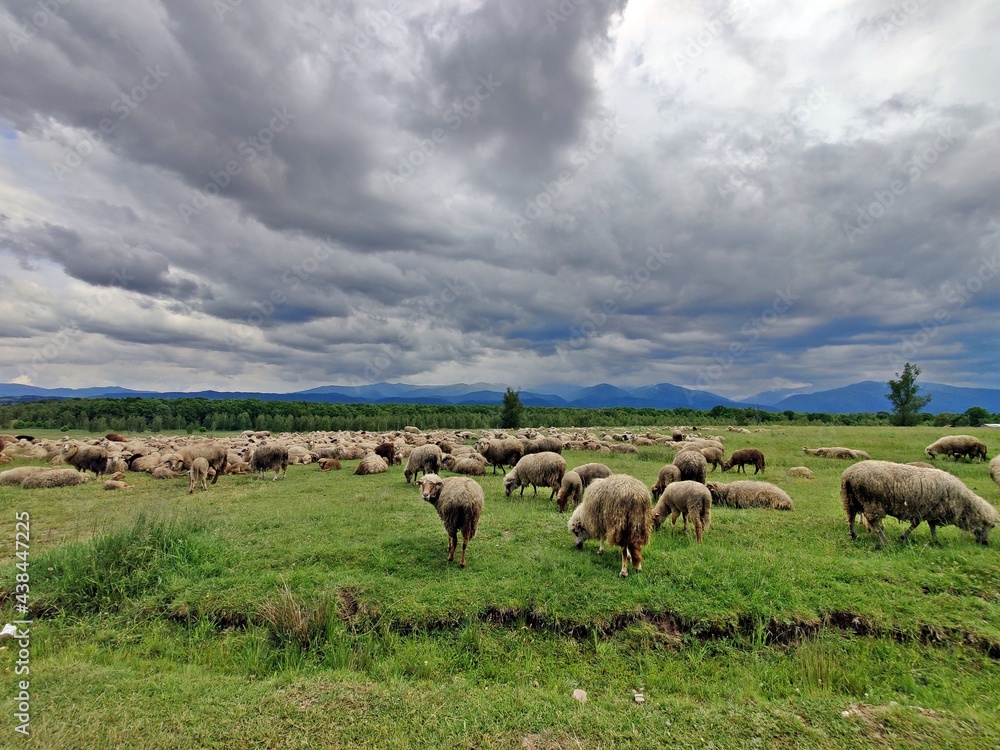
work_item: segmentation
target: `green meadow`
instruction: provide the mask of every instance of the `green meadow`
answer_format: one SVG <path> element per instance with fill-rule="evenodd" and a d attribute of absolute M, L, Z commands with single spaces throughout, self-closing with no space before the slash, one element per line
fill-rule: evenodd
<path fill-rule="evenodd" d="M 855 447 L 887 461 L 925 460 L 923 448 L 944 433 L 976 434 L 997 454 L 1000 432 L 983 428 L 785 426 L 748 434 L 729 433 L 722 426 L 701 431 L 725 436 L 726 453 L 753 445 L 767 456 L 765 479 L 787 490 L 796 504 L 793 512 L 715 508 L 703 545 L 689 532 L 662 527 L 644 551 L 643 570 L 619 580 L 620 550 L 598 555 L 596 540 L 577 550 L 547 490 L 504 498 L 500 473 L 479 478 L 487 496 L 478 535 L 468 546 L 466 569 L 446 561 L 447 539 L 437 515 L 397 466 L 378 476 L 353 476 L 354 460 L 339 471 L 320 472 L 315 465 L 291 466 L 284 480 L 224 475 L 206 492 L 187 493 L 188 479 L 164 480 L 130 472 L 128 491 L 104 491 L 102 481 L 51 490 L 0 486 L 1 624 L 18 620 L 17 576 L 28 570 L 29 672 L 19 674 L 17 641 L 1 640 L 0 746 L 56 748 L 413 748 L 997 748 L 1000 740 L 1000 528 L 987 548 L 956 527 L 940 527 L 936 546 L 923 524 L 905 546 L 897 540 L 906 526 L 887 518 L 888 545 L 880 550 L 867 530 L 852 542 L 839 499 L 839 475 L 850 462 L 802 455 L 802 445 Z M 658 445 L 630 455 L 565 452 L 569 468 L 596 460 L 651 485 L 674 453 Z M 937 463 L 997 507 L 1000 490 L 989 478 L 986 464 L 937 459 Z M 29 565 L 17 568 L 15 514 L 31 519 Z M 17 732 L 20 682 L 29 681 L 30 737 Z M 792 466 L 809 466 L 813 479 L 788 478 Z M 743 474 L 715 472 L 709 481 L 734 481 Z"/>

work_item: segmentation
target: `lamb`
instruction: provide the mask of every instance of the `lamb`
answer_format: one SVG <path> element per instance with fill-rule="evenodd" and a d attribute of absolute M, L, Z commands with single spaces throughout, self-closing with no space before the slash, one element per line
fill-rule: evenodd
<path fill-rule="evenodd" d="M 612 475 L 612 471 L 607 465 L 597 462 L 590 462 L 577 467 L 574 470 L 579 476 L 585 490 L 593 480 L 600 478 L 606 478 Z"/>
<path fill-rule="evenodd" d="M 283 479 L 287 476 L 288 452 L 284 446 L 276 443 L 262 443 L 254 449 L 249 462 L 251 473 L 257 472 L 258 480 L 262 479 L 267 471 L 275 471 L 271 482 L 276 481 L 280 469 Z"/>
<path fill-rule="evenodd" d="M 665 488 L 673 482 L 681 481 L 681 472 L 677 465 L 671 464 L 665 464 L 660 470 L 656 482 L 651 489 L 652 497 L 655 499 L 659 498 Z"/>
<path fill-rule="evenodd" d="M 803 446 L 802 449 L 803 453 L 816 456 L 843 460 L 870 459 L 870 455 L 866 451 L 840 447 L 822 447 L 813 449 Z"/>
<path fill-rule="evenodd" d="M 520 487 L 520 494 L 523 498 L 524 488 L 530 484 L 537 497 L 537 486 L 547 486 L 551 488 L 550 500 L 554 498 L 560 487 L 567 465 L 565 459 L 559 454 L 546 451 L 526 455 L 521 458 L 510 472 L 506 474 L 503 481 L 505 496 L 509 497 L 513 489 Z"/>
<path fill-rule="evenodd" d="M 381 456 L 371 451 L 360 461 L 354 473 L 356 475 L 368 475 L 388 472 L 389 466 L 387 461 Z"/>
<path fill-rule="evenodd" d="M 782 489 L 771 483 L 760 481 L 743 480 L 727 484 L 711 482 L 707 485 L 714 503 L 718 505 L 740 509 L 751 508 L 767 508 L 779 510 L 794 510 L 794 504 L 790 496 Z"/>
<path fill-rule="evenodd" d="M 71 442 L 64 445 L 62 449 L 62 458 L 77 470 L 82 472 L 91 471 L 95 472 L 95 478 L 100 475 L 106 473 L 108 461 L 108 451 L 101 446 L 81 445 Z"/>
<path fill-rule="evenodd" d="M 968 435 L 952 435 L 942 437 L 927 447 L 924 452 L 932 459 L 941 454 L 952 457 L 956 461 L 961 457 L 967 457 L 978 462 L 987 459 L 987 446 L 976 437 Z"/>
<path fill-rule="evenodd" d="M 808 479 L 812 479 L 814 475 L 810 468 L 803 466 L 790 467 L 787 473 L 789 477 Z"/>
<path fill-rule="evenodd" d="M 113 490 L 128 489 L 133 486 L 121 480 L 106 480 L 104 483 L 104 490 Z"/>
<path fill-rule="evenodd" d="M 457 456 L 450 454 L 445 454 L 442 458 L 442 467 L 454 473 L 476 476 L 484 476 L 484 465 L 481 461 L 471 457 Z"/>
<path fill-rule="evenodd" d="M 988 469 L 990 478 L 1000 487 L 1000 456 L 996 456 L 990 461 Z"/>
<path fill-rule="evenodd" d="M 492 439 L 484 438 L 476 443 L 476 449 L 493 467 L 494 476 L 498 467 L 503 471 L 507 465 L 513 467 L 524 454 L 524 447 L 520 440 L 512 438 L 502 439 Z"/>
<path fill-rule="evenodd" d="M 207 479 L 210 469 L 207 458 L 199 457 L 193 461 L 189 470 L 189 494 L 193 494 L 196 484 L 200 484 L 202 489 L 207 491 Z"/>
<path fill-rule="evenodd" d="M 430 442 L 413 449 L 408 458 L 404 473 L 404 478 L 407 483 L 415 482 L 417 477 L 421 472 L 425 476 L 429 474 L 437 475 L 440 471 L 443 454 L 439 446 Z"/>
<path fill-rule="evenodd" d="M 21 487 L 25 489 L 46 488 L 74 486 L 89 481 L 89 474 L 74 468 L 55 468 L 29 474 L 21 483 Z"/>
<path fill-rule="evenodd" d="M 745 465 L 750 464 L 755 466 L 754 474 L 765 471 L 765 460 L 761 451 L 754 448 L 745 448 L 734 451 L 728 460 L 723 463 L 722 469 L 723 473 L 736 466 L 737 472 L 745 472 Z"/>
<path fill-rule="evenodd" d="M 434 473 L 426 474 L 418 483 L 422 498 L 432 504 L 436 509 L 448 536 L 448 562 L 453 561 L 457 546 L 457 534 L 460 529 L 463 539 L 460 567 L 464 568 L 466 564 L 466 550 L 468 542 L 475 537 L 484 504 L 484 493 L 481 486 L 473 479 L 466 477 L 451 477 L 444 479 Z"/>
<path fill-rule="evenodd" d="M 342 468 L 341 462 L 335 458 L 320 458 L 317 463 L 320 471 L 325 471 L 338 470 Z"/>
<path fill-rule="evenodd" d="M 707 460 L 700 452 L 692 450 L 685 450 L 677 453 L 674 459 L 673 463 L 678 469 L 680 473 L 680 479 L 683 481 L 697 481 L 704 484 L 706 480 L 707 470 Z M 723 465 L 723 471 L 725 471 L 725 465 Z"/>
<path fill-rule="evenodd" d="M 397 449 L 394 443 L 388 442 L 383 442 L 374 449 L 374 453 L 378 455 L 384 459 L 389 467 L 400 463 L 397 453 Z"/>
<path fill-rule="evenodd" d="M 560 489 L 556 499 L 558 509 L 560 513 L 564 511 L 567 505 L 571 503 L 574 508 L 579 504 L 582 499 L 584 488 L 580 475 L 574 470 L 566 471 L 563 476 Z"/>
<path fill-rule="evenodd" d="M 189 469 L 195 458 L 204 457 L 215 472 L 215 476 L 212 477 L 211 483 L 216 484 L 219 475 L 225 473 L 228 456 L 227 448 L 223 443 L 216 441 L 207 441 L 183 447 L 178 451 L 182 468 Z"/>
<path fill-rule="evenodd" d="M 652 512 L 654 528 L 659 529 L 669 511 L 671 522 L 671 529 L 675 528 L 676 520 L 679 515 L 683 517 L 683 530 L 686 530 L 689 515 L 695 528 L 696 542 L 702 543 L 704 533 L 710 525 L 713 495 L 705 484 L 690 479 L 672 483 L 665 488 Z"/>
<path fill-rule="evenodd" d="M 880 547 L 887 542 L 881 522 L 886 515 L 911 523 L 901 538 L 904 542 L 921 521 L 928 521 L 933 542 L 937 542 L 936 527 L 940 525 L 954 525 L 973 534 L 977 542 L 987 545 L 989 530 L 1000 521 L 1000 515 L 993 506 L 970 490 L 961 480 L 946 472 L 884 461 L 867 460 L 853 465 L 842 473 L 840 494 L 843 507 L 848 517 L 850 536 L 856 540 L 855 519 L 860 512 L 868 529 L 876 534 Z"/>
<path fill-rule="evenodd" d="M 635 570 L 640 572 L 642 561 L 642 547 L 648 543 L 653 525 L 652 512 L 647 487 L 639 480 L 627 474 L 613 474 L 606 478 L 594 481 L 587 487 L 581 502 L 575 509 L 568 522 L 568 530 L 573 535 L 576 548 L 581 549 L 588 538 L 599 538 L 601 542 L 598 552 L 603 554 L 604 544 L 620 546 L 622 552 L 622 565 L 619 576 L 623 578 L 628 576 L 627 564 L 630 559 Z"/>

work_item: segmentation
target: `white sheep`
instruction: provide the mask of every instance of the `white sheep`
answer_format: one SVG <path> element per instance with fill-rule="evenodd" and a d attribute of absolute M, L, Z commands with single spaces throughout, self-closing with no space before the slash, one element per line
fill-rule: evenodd
<path fill-rule="evenodd" d="M 420 488 L 422 498 L 434 506 L 443 524 L 448 537 L 448 562 L 453 561 L 457 546 L 457 532 L 461 531 L 463 539 L 460 566 L 464 568 L 466 564 L 466 549 L 469 541 L 475 537 L 484 504 L 484 493 L 480 485 L 474 480 L 468 477 L 451 477 L 444 479 L 434 473 L 426 475 L 416 483 Z"/>
<path fill-rule="evenodd" d="M 509 497 L 513 489 L 520 487 L 522 498 L 525 486 L 532 485 L 536 497 L 538 486 L 546 486 L 551 488 L 550 500 L 554 498 L 560 487 L 567 465 L 565 459 L 559 454 L 553 452 L 545 451 L 526 455 L 519 459 L 511 471 L 506 474 L 503 481 L 505 496 Z"/>
<path fill-rule="evenodd" d="M 576 547 L 581 548 L 587 539 L 596 538 L 601 540 L 598 554 L 603 553 L 605 543 L 621 547 L 622 565 L 619 575 L 623 578 L 628 576 L 627 564 L 630 560 L 636 572 L 642 570 L 642 549 L 649 541 L 653 523 L 648 491 L 643 482 L 627 474 L 613 474 L 606 478 L 594 480 L 587 488 L 581 502 L 574 511 L 568 522 L 568 530 L 573 535 Z"/>
<path fill-rule="evenodd" d="M 670 484 L 665 488 L 652 512 L 654 528 L 658 529 L 669 512 L 671 520 L 671 529 L 675 528 L 677 517 L 683 516 L 683 530 L 686 530 L 688 519 L 690 515 L 695 530 L 696 542 L 702 543 L 704 531 L 708 529 L 711 520 L 712 494 L 706 485 L 692 480 L 681 480 Z"/>

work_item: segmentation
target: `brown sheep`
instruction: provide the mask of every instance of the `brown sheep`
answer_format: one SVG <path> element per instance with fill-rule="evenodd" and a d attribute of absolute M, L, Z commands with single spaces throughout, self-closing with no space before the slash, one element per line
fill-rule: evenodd
<path fill-rule="evenodd" d="M 563 512 L 569 503 L 575 508 L 582 499 L 584 488 L 582 481 L 578 473 L 574 470 L 566 471 L 563 476 L 560 489 L 556 499 L 559 512 Z"/>
<path fill-rule="evenodd" d="M 671 463 L 661 467 L 656 482 L 651 489 L 651 493 L 654 501 L 660 496 L 667 485 L 677 481 L 681 481 L 681 476 L 680 469 L 675 465 Z"/>
<path fill-rule="evenodd" d="M 484 493 L 480 485 L 473 479 L 466 477 L 451 477 L 444 479 L 435 474 L 425 474 L 423 478 L 416 483 L 420 488 L 422 498 L 434 506 L 444 526 L 448 539 L 448 562 L 453 561 L 457 547 L 457 535 L 460 530 L 463 538 L 460 567 L 466 567 L 466 549 L 469 541 L 475 538 L 484 503 Z"/>
<path fill-rule="evenodd" d="M 95 478 L 100 475 L 106 473 L 108 464 L 108 452 L 104 447 L 89 445 L 81 445 L 71 442 L 64 445 L 62 449 L 62 456 L 65 462 L 81 472 L 91 471 L 95 472 Z"/>
<path fill-rule="evenodd" d="M 317 463 L 320 471 L 340 470 L 342 467 L 341 462 L 335 458 L 320 458 Z"/>
<path fill-rule="evenodd" d="M 610 477 L 613 472 L 607 465 L 597 462 L 590 462 L 577 467 L 574 470 L 579 476 L 585 490 L 594 479 Z"/>
<path fill-rule="evenodd" d="M 383 442 L 374 449 L 374 453 L 382 457 L 390 467 L 391 466 L 399 464 L 400 462 L 395 444 L 390 442 Z"/>
<path fill-rule="evenodd" d="M 228 456 L 227 448 L 223 443 L 215 441 L 204 441 L 191 445 L 185 446 L 178 451 L 180 459 L 180 468 L 189 469 L 194 459 L 204 456 L 215 473 L 210 483 L 215 484 L 219 475 L 225 473 Z"/>
<path fill-rule="evenodd" d="M 503 471 L 507 465 L 513 467 L 524 454 L 524 447 L 520 440 L 512 438 L 498 440 L 494 439 L 482 438 L 475 446 L 477 451 L 486 458 L 487 462 L 493 466 L 493 472 L 495 476 L 497 467 Z"/>
<path fill-rule="evenodd" d="M 627 564 L 630 560 L 636 572 L 642 569 L 642 549 L 649 541 L 653 523 L 648 491 L 643 482 L 626 474 L 613 474 L 606 478 L 593 481 L 587 488 L 581 502 L 574 511 L 568 522 L 568 530 L 573 535 L 576 547 L 580 549 L 588 538 L 597 538 L 601 540 L 599 554 L 603 552 L 604 544 L 619 546 L 622 552 L 622 565 L 619 575 L 623 578 L 628 576 Z"/>
<path fill-rule="evenodd" d="M 690 516 L 695 530 L 696 542 L 702 543 L 704 533 L 709 527 L 711 518 L 712 496 L 708 486 L 696 481 L 684 480 L 670 484 L 665 488 L 652 512 L 654 528 L 659 529 L 669 511 L 671 522 L 671 529 L 675 528 L 677 517 L 683 516 L 683 530 L 686 531 L 688 517 Z"/>
<path fill-rule="evenodd" d="M 704 484 L 706 480 L 707 470 L 707 460 L 699 451 L 693 450 L 681 450 L 675 457 L 673 463 L 680 472 L 680 479 L 683 481 L 696 481 Z"/>
<path fill-rule="evenodd" d="M 731 454 L 730 458 L 723 463 L 722 469 L 723 473 L 736 466 L 738 472 L 745 473 L 745 465 L 749 464 L 755 467 L 754 475 L 760 472 L 764 472 L 765 468 L 765 461 L 763 453 L 759 450 L 755 448 L 743 448 L 735 451 Z"/>

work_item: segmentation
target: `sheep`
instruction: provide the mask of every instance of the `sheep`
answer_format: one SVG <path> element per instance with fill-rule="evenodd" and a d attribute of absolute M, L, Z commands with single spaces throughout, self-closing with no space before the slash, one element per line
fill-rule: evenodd
<path fill-rule="evenodd" d="M 794 510 L 794 504 L 792 498 L 782 489 L 771 483 L 760 481 L 744 480 L 727 484 L 712 482 L 707 485 L 711 493 L 713 501 L 717 505 L 741 509 L 750 508 L 767 508 L 779 510 Z"/>
<path fill-rule="evenodd" d="M 910 525 L 901 538 L 904 542 L 923 519 L 930 527 L 932 541 L 937 542 L 936 529 L 937 525 L 955 525 L 973 534 L 977 542 L 986 545 L 990 528 L 1000 522 L 1000 515 L 993 506 L 970 490 L 961 480 L 946 472 L 884 461 L 867 460 L 853 465 L 842 473 L 840 495 L 843 508 L 848 517 L 850 536 L 856 540 L 855 519 L 860 512 L 867 528 L 876 534 L 879 547 L 887 542 L 881 521 L 887 514 L 903 521 L 910 521 Z"/>
<path fill-rule="evenodd" d="M 593 481 L 586 489 L 581 503 L 575 509 L 568 522 L 568 531 L 573 535 L 576 548 L 581 549 L 588 538 L 599 538 L 601 542 L 598 553 L 603 553 L 605 543 L 621 547 L 622 565 L 619 576 L 623 578 L 628 576 L 627 564 L 630 559 L 635 571 L 642 571 L 642 547 L 648 543 L 653 525 L 652 512 L 647 488 L 643 482 L 627 474 L 613 474 L 609 477 Z"/>
<path fill-rule="evenodd" d="M 574 508 L 578 505 L 583 496 L 584 488 L 580 475 L 574 470 L 564 472 L 559 492 L 556 499 L 558 509 L 560 513 L 564 511 L 567 505 L 571 503 Z"/>
<path fill-rule="evenodd" d="M 990 461 L 988 469 L 989 475 L 998 486 L 1000 486 L 1000 456 L 996 456 Z"/>
<path fill-rule="evenodd" d="M 442 467 L 454 473 L 476 476 L 483 476 L 485 473 L 484 468 L 484 464 L 480 461 L 471 457 L 457 456 L 450 454 L 445 454 L 442 458 Z"/>
<path fill-rule="evenodd" d="M 638 448 L 630 443 L 616 443 L 611 446 L 611 452 L 621 454 L 639 454 Z"/>
<path fill-rule="evenodd" d="M 388 472 L 389 466 L 387 461 L 381 456 L 371 451 L 360 461 L 354 472 L 355 475 L 368 475 Z"/>
<path fill-rule="evenodd" d="M 550 500 L 554 498 L 560 487 L 567 465 L 565 459 L 559 454 L 546 451 L 526 455 L 519 460 L 510 472 L 506 474 L 503 481 L 505 496 L 509 497 L 513 489 L 520 487 L 520 494 L 523 498 L 524 488 L 530 484 L 533 488 L 534 492 L 533 496 L 537 496 L 537 486 L 547 486 L 551 488 Z"/>
<path fill-rule="evenodd" d="M 153 478 L 162 479 L 174 479 L 177 475 L 169 465 L 161 464 L 153 469 L 150 473 Z"/>
<path fill-rule="evenodd" d="M 0 486 L 20 486 L 24 479 L 33 474 L 50 470 L 50 467 L 40 466 L 21 466 L 1 472 L 0 473 Z"/>
<path fill-rule="evenodd" d="M 806 479 L 812 479 L 814 475 L 810 468 L 803 466 L 796 466 L 788 469 L 787 475 L 790 477 Z"/>
<path fill-rule="evenodd" d="M 961 457 L 967 457 L 978 462 L 987 459 L 987 446 L 976 437 L 968 435 L 952 435 L 942 437 L 925 448 L 925 453 L 932 459 L 941 454 L 952 457 L 956 461 Z"/>
<path fill-rule="evenodd" d="M 437 474 L 425 474 L 417 484 L 420 488 L 422 498 L 434 506 L 443 524 L 448 537 L 448 562 L 453 561 L 457 547 L 457 532 L 461 531 L 463 539 L 460 567 L 466 567 L 466 549 L 469 541 L 475 538 L 484 503 L 484 493 L 482 487 L 474 480 L 468 477 L 451 477 L 443 479 Z"/>
<path fill-rule="evenodd" d="M 263 479 L 267 471 L 274 471 L 272 482 L 277 480 L 279 471 L 281 471 L 283 480 L 287 476 L 288 452 L 284 446 L 277 443 L 262 443 L 254 449 L 249 462 L 251 474 L 256 472 L 258 480 Z"/>
<path fill-rule="evenodd" d="M 654 529 L 659 529 L 669 511 L 671 522 L 671 529 L 675 528 L 676 520 L 679 515 L 683 517 L 683 528 L 685 532 L 689 515 L 695 528 L 696 542 L 702 543 L 704 533 L 710 525 L 713 495 L 705 484 L 691 480 L 683 480 L 670 484 L 665 488 L 652 512 Z"/>
<path fill-rule="evenodd" d="M 374 453 L 378 455 L 384 459 L 389 467 L 400 463 L 395 444 L 391 442 L 383 442 L 374 448 Z"/>
<path fill-rule="evenodd" d="M 596 462 L 590 462 L 577 467 L 573 470 L 579 475 L 585 490 L 593 480 L 600 478 L 607 478 L 613 473 L 610 467 L 602 463 Z"/>
<path fill-rule="evenodd" d="M 672 463 L 663 465 L 660 470 L 656 481 L 650 490 L 654 501 L 659 498 L 666 486 L 674 482 L 681 481 L 681 471 L 679 467 Z"/>
<path fill-rule="evenodd" d="M 707 460 L 699 451 L 687 450 L 678 452 L 674 459 L 673 463 L 678 469 L 680 473 L 680 480 L 685 481 L 690 480 L 699 482 L 704 484 L 706 480 L 707 470 Z M 725 464 L 722 469 L 725 471 Z"/>
<path fill-rule="evenodd" d="M 413 449 L 408 458 L 404 473 L 404 478 L 407 483 L 415 482 L 419 473 L 426 475 L 431 474 L 437 475 L 440 471 L 443 453 L 438 445 L 431 443 L 427 443 Z"/>
<path fill-rule="evenodd" d="M 493 439 L 483 438 L 475 444 L 476 449 L 493 467 L 494 476 L 498 467 L 503 471 L 507 465 L 513 467 L 524 454 L 524 447 L 521 441 L 513 438 L 501 439 Z"/>
<path fill-rule="evenodd" d="M 65 462 L 82 472 L 91 471 L 95 472 L 95 478 L 100 475 L 106 473 L 108 462 L 108 451 L 101 446 L 81 445 L 71 442 L 64 445 L 62 449 L 62 456 Z"/>
<path fill-rule="evenodd" d="M 314 460 L 314 454 L 306 448 L 301 446 L 293 445 L 288 448 L 289 464 L 294 465 L 307 465 Z"/>
<path fill-rule="evenodd" d="M 210 468 L 207 458 L 199 457 L 193 461 L 189 470 L 189 494 L 193 494 L 196 484 L 200 484 L 202 489 L 207 491 L 207 479 Z"/>
<path fill-rule="evenodd" d="M 73 486 L 89 481 L 89 474 L 74 468 L 54 468 L 30 474 L 21 481 L 21 487 L 25 489 L 46 488 Z"/>
<path fill-rule="evenodd" d="M 320 471 L 340 470 L 342 466 L 341 462 L 335 458 L 320 458 L 317 463 Z"/>
<path fill-rule="evenodd" d="M 180 468 L 189 469 L 194 459 L 204 456 L 215 473 L 211 481 L 213 485 L 217 482 L 218 476 L 225 473 L 228 456 L 227 448 L 223 443 L 216 441 L 208 441 L 186 446 L 178 451 L 180 459 Z"/>
<path fill-rule="evenodd" d="M 853 449 L 842 447 L 822 447 L 813 449 L 803 446 L 801 451 L 805 454 L 822 457 L 844 460 L 854 460 L 859 459 L 866 460 L 870 459 L 870 455 L 866 452 L 862 450 Z"/>
<path fill-rule="evenodd" d="M 159 453 L 135 456 L 128 462 L 129 470 L 131 471 L 151 473 L 161 462 Z"/>
<path fill-rule="evenodd" d="M 105 435 L 105 439 L 112 442 L 116 442 L 123 443 L 128 441 L 121 434 L 112 432 Z"/>
<path fill-rule="evenodd" d="M 106 480 L 104 483 L 104 490 L 114 490 L 127 489 L 132 488 L 132 485 L 120 480 Z"/>
<path fill-rule="evenodd" d="M 733 452 L 728 460 L 723 463 L 722 469 L 723 473 L 736 466 L 738 473 L 741 472 L 745 473 L 745 465 L 750 464 L 755 466 L 754 474 L 765 471 L 765 460 L 761 451 L 754 448 L 743 448 Z"/>

